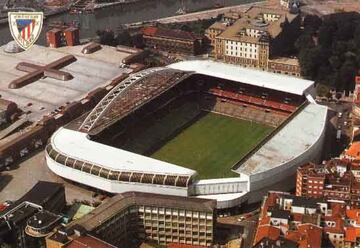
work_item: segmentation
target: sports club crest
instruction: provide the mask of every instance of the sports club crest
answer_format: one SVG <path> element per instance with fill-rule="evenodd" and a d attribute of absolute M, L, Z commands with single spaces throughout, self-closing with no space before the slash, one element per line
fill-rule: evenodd
<path fill-rule="evenodd" d="M 43 21 L 43 12 L 8 12 L 8 20 L 12 36 L 19 46 L 25 50 L 29 49 L 38 39 L 42 29 Z"/>

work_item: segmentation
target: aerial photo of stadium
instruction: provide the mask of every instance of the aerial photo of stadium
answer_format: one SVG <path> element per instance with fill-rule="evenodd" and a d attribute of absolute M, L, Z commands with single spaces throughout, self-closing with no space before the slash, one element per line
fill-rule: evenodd
<path fill-rule="evenodd" d="M 263 192 L 271 186 L 279 185 L 295 173 L 297 167 L 307 162 L 317 160 L 321 154 L 321 148 L 324 141 L 327 119 L 327 108 L 316 103 L 312 97 L 315 84 L 311 81 L 205 60 L 195 60 L 172 64 L 167 67 L 146 69 L 130 76 L 111 90 L 92 111 L 73 121 L 55 132 L 46 148 L 46 156 L 47 164 L 54 173 L 64 178 L 112 193 L 119 193 L 133 191 L 216 199 L 218 209 L 228 209 L 245 202 L 249 203 L 260 200 Z"/>

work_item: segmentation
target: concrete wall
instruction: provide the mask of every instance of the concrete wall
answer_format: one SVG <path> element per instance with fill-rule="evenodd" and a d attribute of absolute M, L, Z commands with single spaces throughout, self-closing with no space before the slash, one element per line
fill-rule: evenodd
<path fill-rule="evenodd" d="M 194 183 L 189 189 L 189 194 L 194 195 L 224 194 L 233 193 L 237 193 L 246 192 L 247 190 L 248 181 L 244 179 L 236 178 L 229 178 L 225 179 L 216 179 L 204 180 L 200 180 Z"/>

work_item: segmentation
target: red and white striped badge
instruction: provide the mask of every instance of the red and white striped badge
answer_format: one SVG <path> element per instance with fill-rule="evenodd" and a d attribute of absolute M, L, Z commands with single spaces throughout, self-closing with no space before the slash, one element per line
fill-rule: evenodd
<path fill-rule="evenodd" d="M 29 49 L 38 39 L 42 29 L 43 21 L 43 12 L 9 12 L 8 15 L 9 25 L 12 36 L 19 46 L 25 50 Z"/>

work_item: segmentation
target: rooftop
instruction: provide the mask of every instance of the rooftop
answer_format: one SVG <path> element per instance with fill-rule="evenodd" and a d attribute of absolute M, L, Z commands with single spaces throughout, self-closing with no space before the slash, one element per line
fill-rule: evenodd
<path fill-rule="evenodd" d="M 131 172 L 148 173 L 153 173 L 177 175 L 185 175 L 190 176 L 197 173 L 193 170 L 154 159 L 134 153 L 119 149 L 90 140 L 87 133 L 79 132 L 65 128 L 61 128 L 55 132 L 51 138 L 54 149 L 69 157 L 80 160 L 89 161 L 102 167 L 111 170 L 127 171 Z"/>
<path fill-rule="evenodd" d="M 318 141 L 325 128 L 327 116 L 327 107 L 310 103 L 301 111 L 285 126 L 280 130 L 262 146 L 253 154 L 244 161 L 242 163 L 234 172 L 251 175 L 268 171 L 288 162 L 304 153 Z M 289 144 L 293 144 L 290 147 Z"/>
<path fill-rule="evenodd" d="M 282 57 L 278 57 L 280 58 L 274 58 L 268 61 L 270 62 L 283 63 L 289 65 L 299 66 L 299 60 L 296 58 Z"/>
<path fill-rule="evenodd" d="M 15 205 L 21 203 L 25 201 L 34 203 L 40 205 L 44 204 L 45 203 L 49 200 L 49 198 L 56 194 L 60 191 L 64 190 L 63 184 L 57 183 L 44 181 L 40 181 L 32 188 L 22 197 L 13 204 Z"/>
<path fill-rule="evenodd" d="M 174 208 L 182 210 L 200 211 L 207 212 L 213 212 L 216 205 L 215 201 L 207 199 L 190 198 L 184 197 L 154 194 L 145 193 L 137 192 L 126 192 L 128 193 L 119 194 L 109 199 L 102 204 L 94 210 L 82 218 L 74 222 L 70 225 L 73 227 L 80 225 L 88 231 L 94 230 L 99 224 L 103 223 L 110 218 L 120 211 L 131 206 L 139 205 L 144 206 L 153 206 L 167 208 Z"/>
<path fill-rule="evenodd" d="M 192 42 L 198 39 L 199 39 L 203 38 L 190 32 L 180 30 L 176 29 L 167 29 L 155 27 L 145 27 L 143 30 L 143 34 L 147 36 L 161 37 L 166 38 L 180 40 L 188 41 L 192 41 Z"/>
<path fill-rule="evenodd" d="M 222 22 L 216 22 L 212 24 L 208 29 L 224 30 L 226 30 L 227 26 L 226 23 Z"/>
<path fill-rule="evenodd" d="M 185 71 L 192 71 L 201 74 L 234 81 L 265 88 L 298 95 L 302 95 L 304 94 L 314 87 L 314 82 L 312 81 L 302 79 L 258 70 L 246 68 L 240 66 L 207 60 L 194 60 L 190 61 L 185 61 L 172 64 L 167 67 Z"/>
<path fill-rule="evenodd" d="M 15 102 L 24 111 L 31 111 L 29 115 L 29 120 L 34 121 L 38 120 L 43 116 L 68 103 L 74 101 L 79 100 L 86 96 L 88 92 L 96 88 L 107 85 L 109 80 L 121 74 L 130 72 L 130 70 L 119 68 L 124 53 L 116 52 L 116 48 L 103 46 L 102 49 L 92 54 L 85 55 L 81 53 L 83 46 L 65 47 L 54 49 L 35 45 L 30 49 L 21 53 L 9 54 L 3 51 L 5 46 L 0 47 L 0 94 L 2 98 Z M 43 77 L 36 81 L 21 88 L 15 89 L 8 88 L 10 82 L 27 74 L 15 68 L 21 62 L 25 62 L 37 65 L 46 65 L 68 55 L 75 55 L 76 61 L 61 69 L 61 71 L 71 74 L 74 78 L 68 81 L 63 81 L 47 77 Z"/>
<path fill-rule="evenodd" d="M 261 6 L 253 6 L 247 11 L 243 14 L 241 18 L 237 20 L 234 24 L 228 27 L 219 37 L 221 38 L 246 42 L 256 43 L 259 39 L 259 37 L 254 37 L 245 35 L 238 34 L 246 29 L 254 29 L 266 32 L 270 34 L 270 36 L 274 38 L 280 34 L 282 30 L 282 24 L 286 19 L 290 22 L 296 18 L 297 14 L 292 14 L 287 11 L 280 9 L 260 7 Z M 267 13 L 277 17 L 277 19 L 272 19 L 272 21 L 267 21 L 264 17 Z"/>
<path fill-rule="evenodd" d="M 360 142 L 353 142 L 349 148 L 346 152 L 345 154 L 350 157 L 351 157 L 356 160 L 360 160 Z"/>
<path fill-rule="evenodd" d="M 86 236 L 81 236 L 76 238 L 69 243 L 66 247 L 69 248 L 114 248 L 116 247 L 99 239 L 89 235 L 84 235 Z"/>

